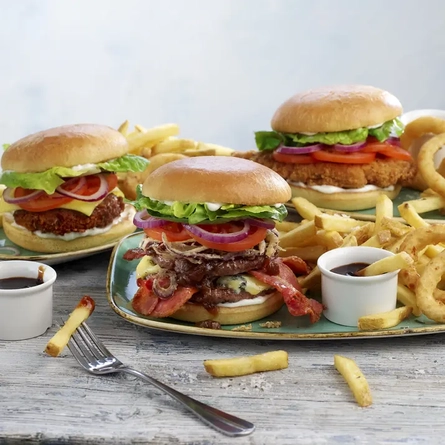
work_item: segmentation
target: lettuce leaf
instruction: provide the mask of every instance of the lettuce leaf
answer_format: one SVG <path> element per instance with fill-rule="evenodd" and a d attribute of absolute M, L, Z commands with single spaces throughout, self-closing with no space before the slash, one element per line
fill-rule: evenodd
<path fill-rule="evenodd" d="M 277 149 L 281 144 L 289 146 L 300 147 L 309 144 L 321 143 L 328 145 L 341 144 L 348 145 L 365 140 L 370 135 L 375 137 L 381 142 L 385 141 L 392 135 L 399 136 L 403 133 L 404 127 L 402 122 L 397 118 L 383 123 L 380 127 L 369 129 L 365 127 L 357 129 L 337 132 L 331 132 L 317 133 L 312 135 L 308 135 L 299 133 L 292 134 L 286 133 L 281 133 L 273 131 L 260 131 L 255 133 L 255 139 L 257 147 L 260 151 L 265 151 Z"/>
<path fill-rule="evenodd" d="M 129 171 L 136 172 L 144 171 L 149 162 L 146 158 L 134 155 L 128 154 L 121 157 L 105 162 L 98 163 L 93 166 L 88 166 L 84 169 L 74 169 L 67 167 L 53 167 L 43 172 L 35 173 L 20 173 L 12 171 L 3 171 L 0 178 L 0 183 L 12 188 L 21 187 L 28 189 L 33 189 L 44 190 L 47 194 L 51 194 L 55 192 L 56 188 L 64 182 L 63 178 L 81 176 L 81 175 L 97 173 L 101 171 L 116 172 L 125 172 Z"/>
<path fill-rule="evenodd" d="M 176 201 L 172 203 L 167 203 L 154 200 L 148 197 L 143 196 L 141 192 L 141 186 L 138 186 L 137 193 L 137 200 L 132 203 L 138 211 L 146 209 L 150 215 L 156 217 L 182 223 L 195 224 L 214 222 L 224 222 L 228 220 L 247 218 L 249 217 L 282 221 L 287 215 L 287 210 L 285 205 L 276 206 L 247 206 L 231 204 L 226 204 L 216 211 L 209 209 L 206 203 L 184 203 Z"/>
<path fill-rule="evenodd" d="M 295 134 L 286 134 L 286 138 L 287 137 L 296 143 L 303 144 L 309 144 L 320 143 L 329 145 L 340 144 L 348 145 L 353 144 L 357 142 L 366 140 L 368 133 L 368 128 L 359 128 L 359 129 L 343 131 L 339 132 L 333 132 L 317 133 L 313 135 Z"/>
<path fill-rule="evenodd" d="M 2 144 L 2 146 L 3 150 L 7 150 L 11 144 L 7 143 L 6 143 Z"/>
<path fill-rule="evenodd" d="M 385 122 L 382 126 L 375 128 L 369 129 L 369 135 L 375 137 L 381 142 L 383 142 L 388 139 L 392 135 L 396 135 L 394 136 L 400 137 L 404 130 L 404 126 L 402 122 L 397 118 L 393 120 Z"/>

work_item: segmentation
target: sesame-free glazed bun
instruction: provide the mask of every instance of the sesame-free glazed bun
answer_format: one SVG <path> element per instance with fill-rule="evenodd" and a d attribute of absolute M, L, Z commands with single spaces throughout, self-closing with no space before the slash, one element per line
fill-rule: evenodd
<path fill-rule="evenodd" d="M 209 311 L 202 305 L 199 304 L 187 303 L 172 315 L 171 318 L 194 323 L 209 320 L 217 321 L 222 325 L 227 325 L 247 323 L 253 321 L 259 320 L 272 314 L 279 310 L 283 304 L 283 299 L 281 293 L 275 292 L 261 304 L 249 305 L 234 307 L 216 307 Z"/>
<path fill-rule="evenodd" d="M 375 87 L 362 85 L 340 85 L 338 86 L 318 88 L 294 95 L 282 104 L 276 111 L 270 123 L 274 131 L 285 133 L 313 133 L 342 131 L 378 125 L 400 116 L 403 110 L 399 100 L 388 92 Z"/>
<path fill-rule="evenodd" d="M 291 197 L 291 189 L 285 180 L 271 169 L 255 162 L 240 158 L 225 156 L 204 156 L 186 158 L 163 165 L 151 173 L 143 184 L 142 193 L 146 196 L 156 200 L 165 201 L 227 203 L 245 205 L 268 205 L 287 202 Z"/>
<path fill-rule="evenodd" d="M 134 232 L 136 228 L 133 223 L 133 218 L 134 212 L 127 204 L 126 209 L 129 214 L 118 223 L 114 225 L 106 232 L 89 236 L 84 236 L 68 241 L 61 239 L 40 237 L 25 228 L 21 228 L 12 224 L 14 221 L 11 213 L 7 213 L 3 214 L 3 228 L 6 235 L 13 243 L 28 250 L 46 253 L 60 253 L 84 250 L 101 246 L 105 246 L 109 243 L 119 240 L 129 234 Z"/>
<path fill-rule="evenodd" d="M 128 145 L 125 137 L 119 132 L 106 126 L 91 124 L 77 124 L 57 127 L 29 135 L 12 144 L 4 153 L 1 160 L 2 170 L 10 170 L 21 173 L 34 173 L 44 171 L 55 166 L 70 167 L 77 165 L 101 162 L 122 156 L 128 152 Z"/>
<path fill-rule="evenodd" d="M 392 191 L 378 190 L 359 192 L 353 192 L 323 193 L 307 187 L 300 187 L 291 184 L 292 194 L 293 197 L 301 197 L 308 200 L 319 208 L 328 209 L 348 211 L 354 211 L 375 208 L 378 196 L 381 194 L 385 194 L 392 200 L 396 198 L 400 192 L 402 186 L 396 185 Z"/>

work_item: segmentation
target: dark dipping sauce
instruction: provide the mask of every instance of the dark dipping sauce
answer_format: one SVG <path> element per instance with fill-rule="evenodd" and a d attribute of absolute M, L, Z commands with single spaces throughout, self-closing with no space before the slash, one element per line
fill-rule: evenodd
<path fill-rule="evenodd" d="M 367 263 L 356 262 L 358 263 L 352 263 L 336 267 L 332 269 L 331 268 L 331 272 L 342 275 L 351 276 L 356 276 L 356 273 L 360 270 L 370 265 Z"/>
<path fill-rule="evenodd" d="M 38 270 L 38 274 L 37 278 L 21 277 L 13 277 L 0 279 L 0 289 L 8 290 L 29 288 L 43 284 L 43 276 L 45 268 L 40 266 Z"/>

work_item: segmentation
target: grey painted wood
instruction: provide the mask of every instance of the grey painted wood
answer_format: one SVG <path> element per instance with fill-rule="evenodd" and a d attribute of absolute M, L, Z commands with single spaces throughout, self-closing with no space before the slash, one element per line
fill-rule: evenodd
<path fill-rule="evenodd" d="M 160 444 L 211 444 L 215 443 L 258 444 L 421 444 L 444 443 L 441 436 L 445 435 L 445 357 L 443 353 L 444 335 L 365 340 L 275 342 L 211 338 L 153 331 L 130 324 L 119 317 L 109 308 L 105 294 L 106 272 L 109 254 L 105 253 L 78 261 L 55 266 L 59 276 L 55 286 L 54 318 L 67 315 L 83 294 L 90 294 L 98 304 L 89 324 L 120 359 L 189 395 L 254 422 L 258 430 L 250 437 L 232 439 L 225 437 L 203 425 L 169 398 L 143 382 L 127 377 L 97 377 L 88 374 L 78 366 L 67 349 L 59 358 L 48 357 L 42 352 L 55 327 L 39 338 L 18 342 L 0 342 L 0 443 L 91 444 L 155 443 Z M 215 379 L 205 373 L 202 363 L 204 359 L 259 353 L 279 348 L 289 351 L 289 368 L 285 370 L 230 379 Z M 374 404 L 368 408 L 358 408 L 349 390 L 333 366 L 333 356 L 336 352 L 354 358 L 362 368 L 373 390 Z"/>

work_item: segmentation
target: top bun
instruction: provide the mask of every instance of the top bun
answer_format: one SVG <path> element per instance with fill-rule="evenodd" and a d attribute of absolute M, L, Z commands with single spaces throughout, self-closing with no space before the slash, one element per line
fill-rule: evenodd
<path fill-rule="evenodd" d="M 279 107 L 272 118 L 271 125 L 273 130 L 284 133 L 314 133 L 343 131 L 382 124 L 401 115 L 403 109 L 398 99 L 388 92 L 371 86 L 357 85 L 343 85 L 338 86 L 318 88 L 294 95 Z"/>
<path fill-rule="evenodd" d="M 142 194 L 156 200 L 165 201 L 226 203 L 246 205 L 268 205 L 287 202 L 291 197 L 291 189 L 285 180 L 272 170 L 260 164 L 241 158 L 226 156 L 203 156 L 181 159 L 164 165 L 153 171 L 143 184 Z"/>
<path fill-rule="evenodd" d="M 21 139 L 9 146 L 2 156 L 1 163 L 2 170 L 10 170 L 21 173 L 35 173 L 44 171 L 55 166 L 70 167 L 77 165 L 102 162 L 122 156 L 128 152 L 128 145 L 125 137 L 119 132 L 106 126 L 91 124 L 76 124 L 57 127 L 32 134 Z"/>

